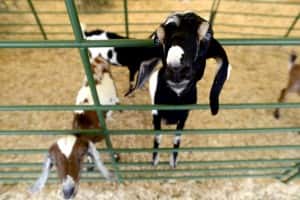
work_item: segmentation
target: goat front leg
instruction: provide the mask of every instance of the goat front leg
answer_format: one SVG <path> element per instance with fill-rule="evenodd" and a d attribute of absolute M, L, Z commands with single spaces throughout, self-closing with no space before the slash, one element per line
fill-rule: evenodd
<path fill-rule="evenodd" d="M 125 96 L 125 97 L 130 95 L 134 90 L 134 76 L 136 72 L 137 71 L 130 68 L 132 67 L 129 67 L 129 88 L 127 92 L 126 92 L 124 96 Z"/>
<path fill-rule="evenodd" d="M 155 114 L 157 115 L 153 115 L 153 122 L 154 130 L 161 130 L 161 118 L 159 114 Z M 155 135 L 153 145 L 153 149 L 156 150 L 158 149 L 161 142 L 161 134 L 155 133 Z M 152 158 L 152 165 L 155 166 L 159 163 L 159 155 L 158 151 L 153 151 Z"/>
<path fill-rule="evenodd" d="M 284 102 L 286 100 L 286 96 L 288 92 L 286 88 L 285 88 L 281 90 L 281 92 L 280 96 L 278 100 L 278 102 Z M 280 112 L 279 108 L 276 108 L 273 114 L 276 119 L 279 119 L 280 117 Z"/>
<path fill-rule="evenodd" d="M 181 137 L 181 132 L 183 129 L 187 118 L 187 114 L 183 119 L 181 119 L 177 125 L 176 130 L 178 131 L 175 134 L 174 140 L 173 143 L 173 149 L 174 149 L 171 155 L 170 159 L 170 163 L 169 163 L 172 168 L 176 168 L 177 164 L 178 152 L 179 147 L 180 149 Z"/>

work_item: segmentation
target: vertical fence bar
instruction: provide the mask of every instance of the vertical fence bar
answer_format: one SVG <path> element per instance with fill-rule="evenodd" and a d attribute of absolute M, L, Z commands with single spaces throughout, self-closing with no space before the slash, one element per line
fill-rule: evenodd
<path fill-rule="evenodd" d="M 300 11 L 297 16 L 296 16 L 288 29 L 289 30 L 285 33 L 284 37 L 288 37 L 291 32 L 297 23 L 298 19 L 299 21 L 300 15 Z"/>
<path fill-rule="evenodd" d="M 91 91 L 95 106 L 96 105 L 100 105 L 100 103 L 96 89 L 91 69 L 88 55 L 87 48 L 80 48 L 80 56 L 81 56 L 84 67 L 84 68 L 88 81 Z M 65 0 L 66 6 L 70 20 L 75 37 L 75 41 L 79 42 L 83 40 L 79 21 L 75 5 L 73 1 L 74 0 Z M 113 150 L 112 145 L 106 125 L 104 117 L 102 111 L 97 110 L 97 114 L 99 119 L 100 124 L 103 130 L 103 135 L 104 133 L 105 137 L 106 144 L 110 154 L 113 166 L 115 170 L 115 174 L 119 182 L 122 182 L 121 178 L 119 174 L 119 170 L 117 164 L 113 155 Z"/>
<path fill-rule="evenodd" d="M 42 34 L 44 39 L 47 40 L 48 40 L 46 33 L 43 27 L 39 17 L 35 8 L 32 2 L 32 0 L 27 0 L 31 10 L 33 14 L 37 24 L 38 25 L 40 30 Z"/>
<path fill-rule="evenodd" d="M 210 12 L 209 22 L 211 26 L 213 25 L 217 12 L 218 9 L 220 4 L 221 0 L 213 0 L 213 1 Z"/>
<path fill-rule="evenodd" d="M 129 25 L 128 10 L 128 0 L 123 0 L 124 10 L 124 15 L 125 25 L 125 29 L 126 37 L 129 37 Z"/>

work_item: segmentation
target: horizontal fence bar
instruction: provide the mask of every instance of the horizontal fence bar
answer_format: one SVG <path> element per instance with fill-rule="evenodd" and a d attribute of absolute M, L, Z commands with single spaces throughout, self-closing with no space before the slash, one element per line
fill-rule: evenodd
<path fill-rule="evenodd" d="M 129 40 L 125 39 L 113 39 L 115 40 L 91 41 L 83 41 L 79 42 L 66 40 L 58 41 L 0 41 L 0 48 L 64 48 L 97 47 L 107 47 L 111 46 L 118 47 L 129 47 L 150 46 L 148 47 L 154 46 L 154 42 L 151 40 L 141 40 L 133 39 Z M 289 45 L 287 46 L 296 45 L 300 45 L 300 38 L 257 38 L 253 39 L 252 37 L 247 39 L 221 39 L 219 40 L 221 44 L 229 46 L 247 45 L 255 46 L 268 45 L 274 46 L 283 45 Z"/>
<path fill-rule="evenodd" d="M 279 158 L 275 158 L 271 159 L 258 159 L 236 160 L 223 160 L 201 161 L 180 161 L 180 166 L 198 166 L 227 165 L 249 165 L 258 164 L 271 165 L 278 164 L 282 165 L 293 164 L 300 162 L 300 158 L 285 158 L 277 159 Z M 14 168 L 18 167 L 31 168 L 35 167 L 39 168 L 41 167 L 43 163 L 37 163 L 39 162 L 31 163 L 17 163 L 13 162 L 9 163 L 1 163 L 0 161 L 0 168 Z M 117 164 L 121 167 L 142 167 L 149 166 L 151 162 L 141 162 L 135 161 L 137 162 L 120 162 Z M 163 162 L 159 162 L 158 167 L 161 166 L 165 166 L 163 167 L 169 166 L 169 162 L 165 162 L 161 161 Z M 105 165 L 112 165 L 112 163 L 110 162 L 105 162 Z M 92 166 L 92 164 L 84 164 L 87 166 Z"/>
<path fill-rule="evenodd" d="M 262 128 L 230 128 L 208 129 L 185 129 L 180 132 L 183 134 L 197 134 L 201 135 L 222 134 L 276 134 L 281 133 L 300 132 L 300 127 L 273 127 L 271 128 L 267 127 Z M 0 130 L 0 136 L 4 136 L 31 135 L 61 135 L 81 133 L 82 134 L 98 134 L 102 132 L 102 129 L 77 129 L 75 130 Z M 146 130 L 144 129 L 138 130 L 140 129 L 131 129 L 119 130 L 111 129 L 113 130 L 108 130 L 108 134 L 113 135 L 150 135 L 157 134 L 172 135 L 178 130 L 172 129 L 156 130 L 150 129 Z"/>
<path fill-rule="evenodd" d="M 271 4 L 275 4 L 292 5 L 300 5 L 300 2 L 298 1 L 286 1 L 270 0 L 221 0 L 225 2 L 243 3 L 249 3 L 253 4 L 254 3 Z"/>
<path fill-rule="evenodd" d="M 126 175 L 131 175 L 148 174 L 152 175 L 157 174 L 179 174 L 177 173 L 191 174 L 195 175 L 195 173 L 230 173 L 243 172 L 247 173 L 262 172 L 270 171 L 274 172 L 275 171 L 279 172 L 285 170 L 295 170 L 295 168 L 293 167 L 284 167 L 279 166 L 275 167 L 244 167 L 236 168 L 232 167 L 228 168 L 210 168 L 212 169 L 206 168 L 198 168 L 171 169 L 173 170 L 167 169 L 152 169 L 130 170 L 119 170 L 119 173 L 126 177 Z M 15 176 L 22 177 L 35 176 L 31 178 L 36 178 L 40 175 L 41 171 L 37 170 L 33 171 L 29 171 L 0 171 L 0 180 L 2 176 L 9 177 L 13 177 Z M 84 171 L 81 173 L 82 177 L 101 176 L 99 172 L 93 171 Z M 51 173 L 50 171 L 50 177 L 52 177 L 56 176 L 56 172 L 52 171 Z"/>
<path fill-rule="evenodd" d="M 116 111 L 121 110 L 139 110 L 137 111 L 144 110 L 151 110 L 155 109 L 162 110 L 183 110 L 187 109 L 194 110 L 205 110 L 209 109 L 209 104 L 194 104 L 192 105 L 175 105 L 177 106 L 171 105 L 112 105 L 114 106 L 106 105 L 102 105 L 98 106 L 92 105 L 37 105 L 5 105 L 7 106 L 1 105 L 0 107 L 0 111 L 64 111 L 85 110 L 103 110 L 101 111 L 114 110 Z M 241 103 L 239 104 L 220 104 L 220 109 L 228 110 L 239 109 L 268 109 L 283 108 L 287 109 L 292 108 L 300 108 L 300 103 Z"/>
<path fill-rule="evenodd" d="M 260 151 L 281 150 L 300 150 L 300 144 L 298 145 L 279 145 L 257 146 L 232 146 L 210 147 L 183 147 L 177 150 L 179 152 L 218 152 L 223 151 L 221 152 L 228 151 Z M 114 148 L 114 152 L 117 153 L 144 153 L 157 151 L 158 152 L 172 152 L 175 150 L 172 148 L 161 148 L 157 150 L 150 148 Z M 25 154 L 23 155 L 32 154 L 39 154 L 44 153 L 48 150 L 46 149 L 0 149 L 0 155 L 3 154 L 21 154 L 19 155 Z M 98 151 L 108 153 L 109 149 L 98 149 Z"/>
<path fill-rule="evenodd" d="M 152 181 L 159 180 L 172 180 L 170 179 L 179 180 L 187 180 L 192 179 L 196 180 L 197 179 L 201 180 L 214 179 L 224 179 L 245 178 L 275 178 L 281 175 L 282 174 L 276 173 L 271 173 L 269 174 L 250 174 L 226 175 L 206 176 L 168 176 L 148 177 L 124 177 L 124 181 L 149 181 L 154 180 Z M 0 178 L 0 183 L 10 184 L 21 183 L 31 183 L 36 181 L 36 178 L 21 178 L 23 177 L 15 178 L 7 178 L 3 177 L 5 178 Z M 79 181 L 84 182 L 92 182 L 107 181 L 101 177 L 94 178 L 88 178 L 84 177 Z M 46 183 L 57 183 L 59 179 L 55 178 L 49 178 Z M 298 178 L 300 177 L 295 177 Z"/>

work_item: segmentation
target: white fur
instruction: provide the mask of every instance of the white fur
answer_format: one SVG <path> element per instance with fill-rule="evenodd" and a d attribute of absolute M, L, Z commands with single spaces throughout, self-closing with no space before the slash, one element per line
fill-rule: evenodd
<path fill-rule="evenodd" d="M 68 135 L 70 136 L 67 136 L 58 140 L 57 143 L 58 146 L 62 154 L 63 154 L 67 157 L 65 158 L 69 158 L 69 156 L 70 156 L 76 141 L 76 137 L 72 135 Z"/>
<path fill-rule="evenodd" d="M 100 84 L 96 84 L 96 88 L 99 100 L 102 105 L 114 105 L 120 102 L 117 96 L 116 88 L 114 82 L 111 78 L 108 73 L 104 73 Z M 76 105 L 93 105 L 94 103 L 92 96 L 91 91 L 89 86 L 83 86 L 79 91 L 76 98 Z M 80 114 L 84 112 L 81 110 L 76 110 L 75 112 Z M 87 102 L 84 101 L 87 100 Z"/>
<path fill-rule="evenodd" d="M 223 63 L 223 60 L 220 58 L 216 58 L 217 63 L 217 67 L 216 74 L 218 73 Z M 232 68 L 230 64 L 229 63 L 227 71 L 227 75 L 226 80 L 229 80 L 231 74 L 231 70 Z"/>
<path fill-rule="evenodd" d="M 158 141 L 156 142 L 160 144 L 162 139 L 162 136 L 160 135 L 155 135 L 155 140 Z"/>
<path fill-rule="evenodd" d="M 170 23 L 175 23 L 178 27 L 180 23 L 178 16 L 174 15 L 170 16 L 169 16 L 165 22 L 164 24 L 166 25 Z"/>
<path fill-rule="evenodd" d="M 154 100 L 156 91 L 157 90 L 158 74 L 158 70 L 153 73 L 151 75 L 149 79 L 149 90 L 151 98 L 151 103 L 154 104 Z M 157 115 L 157 110 L 152 110 L 152 114 Z"/>
<path fill-rule="evenodd" d="M 174 139 L 173 144 L 177 144 L 181 139 L 181 136 L 178 135 L 174 137 Z"/>
<path fill-rule="evenodd" d="M 168 65 L 175 66 L 177 66 L 181 65 L 181 59 L 184 53 L 183 49 L 180 46 L 176 45 L 174 46 L 172 46 L 169 50 L 167 55 L 167 59 L 166 60 Z"/>
<path fill-rule="evenodd" d="M 117 55 L 114 49 L 116 48 L 112 47 L 97 47 L 95 48 L 89 48 L 90 54 L 91 52 L 91 57 L 92 59 L 98 56 L 99 56 L 100 53 L 102 57 L 106 60 L 113 64 L 117 65 L 121 65 L 120 64 L 117 60 Z M 103 34 L 88 36 L 90 37 L 85 37 L 85 39 L 90 40 L 109 40 L 109 38 L 107 36 L 106 32 L 101 33 Z M 112 51 L 112 57 L 110 60 L 107 55 L 110 50 Z"/>
<path fill-rule="evenodd" d="M 184 80 L 179 83 L 175 83 L 173 82 L 168 80 L 167 82 L 169 86 L 177 95 L 178 96 L 180 96 L 182 92 L 186 87 L 187 85 L 190 81 L 188 80 Z M 181 87 L 178 87 L 179 84 Z M 177 88 L 176 86 L 177 84 Z"/>
<path fill-rule="evenodd" d="M 227 76 L 226 80 L 229 80 L 231 73 L 232 67 L 229 63 L 227 74 Z"/>

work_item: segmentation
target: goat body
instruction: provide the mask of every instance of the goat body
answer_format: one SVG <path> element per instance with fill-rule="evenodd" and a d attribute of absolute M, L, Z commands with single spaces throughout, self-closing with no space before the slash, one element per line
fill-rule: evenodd
<path fill-rule="evenodd" d="M 57 172 L 59 178 L 62 184 L 62 192 L 64 199 L 69 199 L 74 198 L 78 190 L 79 183 L 80 177 L 80 172 L 82 167 L 83 161 L 84 156 L 88 154 L 92 156 L 95 161 L 96 166 L 106 179 L 110 180 L 114 177 L 107 169 L 103 164 L 97 151 L 96 148 L 92 142 L 83 138 L 79 138 L 74 136 L 68 136 L 61 138 L 50 147 L 45 159 L 41 175 L 35 183 L 30 189 L 30 192 L 34 193 L 40 191 L 44 186 L 48 178 L 51 168 L 55 165 Z"/>
<path fill-rule="evenodd" d="M 219 96 L 225 81 L 229 74 L 229 65 L 227 56 L 225 51 L 218 41 L 213 38 L 213 32 L 207 21 L 192 12 L 176 13 L 168 17 L 159 27 L 153 35 L 153 39 L 157 41 L 161 44 L 163 49 L 162 68 L 150 75 L 150 81 L 149 86 L 151 99 L 153 104 L 178 105 L 189 104 L 193 104 L 197 103 L 197 90 L 196 85 L 199 80 L 201 80 L 205 69 L 206 59 L 211 58 L 216 59 L 219 66 L 210 93 L 210 104 L 211 112 L 214 116 L 218 113 L 219 105 Z M 171 156 L 170 162 L 170 166 L 176 167 L 178 153 L 176 150 L 180 145 L 180 132 L 184 127 L 190 110 L 152 110 L 154 130 L 160 130 L 162 120 L 169 124 L 177 124 L 174 142 L 174 150 Z M 140 85 L 145 82 L 152 70 L 153 69 L 140 69 L 137 88 L 141 87 Z M 161 140 L 161 135 L 157 134 L 154 139 L 154 149 L 158 150 Z M 159 161 L 159 156 L 157 151 L 153 151 L 152 164 L 157 165 Z"/>
<path fill-rule="evenodd" d="M 96 48 L 89 48 L 90 58 L 94 58 L 98 56 L 101 56 L 109 62 L 114 65 L 127 66 L 129 71 L 129 88 L 125 95 L 126 96 L 132 92 L 134 88 L 134 78 L 136 73 L 140 68 L 141 66 L 146 64 L 151 66 L 156 65 L 161 57 L 162 53 L 160 47 L 98 47 Z M 128 37 L 124 37 L 112 32 L 106 32 L 102 30 L 87 31 L 83 30 L 84 38 L 88 40 L 99 40 L 122 39 L 129 39 Z"/>
<path fill-rule="evenodd" d="M 297 64 L 296 62 L 297 56 L 295 52 L 293 52 L 290 54 L 288 66 L 289 70 L 289 79 L 286 87 L 282 89 L 279 97 L 278 102 L 285 102 L 289 93 L 298 93 L 299 96 L 300 94 L 300 64 Z M 280 111 L 278 107 L 274 112 L 274 117 L 277 119 L 281 118 L 280 117 Z"/>

